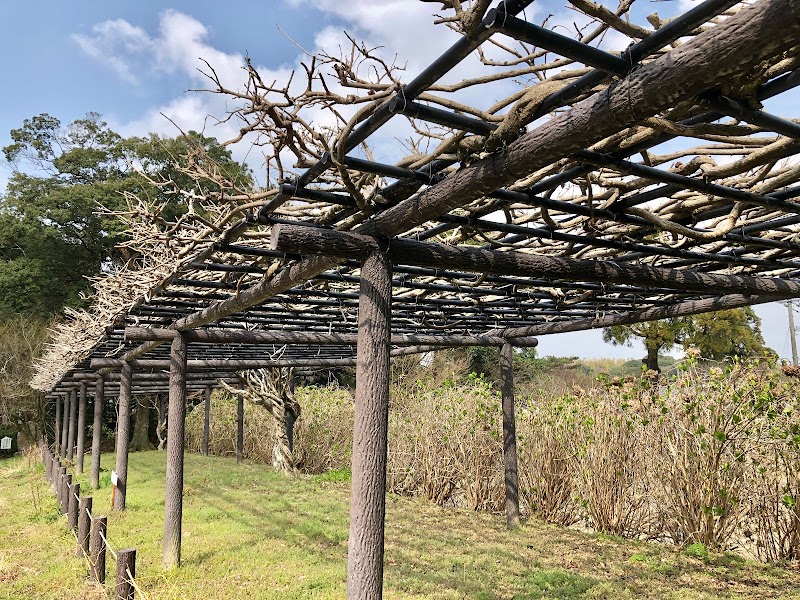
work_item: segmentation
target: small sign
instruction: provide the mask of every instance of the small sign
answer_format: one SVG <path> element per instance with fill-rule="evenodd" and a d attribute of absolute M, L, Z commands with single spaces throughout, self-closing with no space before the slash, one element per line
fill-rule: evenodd
<path fill-rule="evenodd" d="M 12 438 L 7 436 L 0 439 L 0 450 L 10 450 L 12 446 Z"/>
<path fill-rule="evenodd" d="M 118 476 L 116 472 L 112 470 L 111 473 L 111 481 L 112 485 L 117 486 L 118 482 Z"/>

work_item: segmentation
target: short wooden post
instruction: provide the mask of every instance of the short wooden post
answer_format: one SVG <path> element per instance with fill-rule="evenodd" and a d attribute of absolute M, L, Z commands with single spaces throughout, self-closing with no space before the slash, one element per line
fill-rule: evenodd
<path fill-rule="evenodd" d="M 124 549 L 117 552 L 116 567 L 116 591 L 115 598 L 118 600 L 134 600 L 134 589 L 133 582 L 135 578 L 135 573 L 136 549 Z"/>
<path fill-rule="evenodd" d="M 105 537 L 107 529 L 107 519 L 105 516 L 97 517 L 92 520 L 91 535 L 91 550 L 90 573 L 91 581 L 101 584 L 105 584 L 106 574 L 106 548 Z"/>
<path fill-rule="evenodd" d="M 374 252 L 362 263 L 359 302 L 354 431 L 353 437 L 352 473 L 347 588 L 347 599 L 380 599 L 382 595 L 386 475 L 390 363 L 391 273 L 392 269 L 388 253 Z"/>
<path fill-rule="evenodd" d="M 203 455 L 208 456 L 209 452 L 210 421 L 211 396 L 212 392 L 211 385 L 205 388 L 204 417 L 203 444 L 202 449 Z"/>
<path fill-rule="evenodd" d="M 63 396 L 63 403 L 61 427 L 61 448 L 60 455 L 61 459 L 66 459 L 67 453 L 68 432 L 69 426 L 69 395 L 68 393 Z"/>
<path fill-rule="evenodd" d="M 244 400 L 242 397 L 238 397 L 237 404 L 237 428 L 236 451 L 236 455 L 237 463 L 241 463 L 243 459 L 244 431 Z"/>
<path fill-rule="evenodd" d="M 83 472 L 85 445 L 86 414 L 87 402 L 87 386 L 86 382 L 81 382 L 78 405 L 77 427 L 76 434 L 77 438 L 76 443 L 76 459 L 75 470 L 77 474 L 82 474 Z"/>
<path fill-rule="evenodd" d="M 62 446 L 61 442 L 62 422 L 61 424 L 62 416 L 61 417 L 62 409 L 62 403 L 57 395 L 54 398 L 56 414 L 55 412 L 54 445 L 54 455 L 59 458 L 60 454 L 60 450 Z"/>
<path fill-rule="evenodd" d="M 104 401 L 104 380 L 102 375 L 98 375 L 95 384 L 95 391 L 93 415 L 92 457 L 91 461 L 90 478 L 90 485 L 92 489 L 98 489 L 101 463 L 101 447 L 102 417 Z"/>
<path fill-rule="evenodd" d="M 69 412 L 68 437 L 67 446 L 67 460 L 72 460 L 74 456 L 77 421 L 77 394 L 75 389 L 72 389 L 70 393 Z"/>
<path fill-rule="evenodd" d="M 53 459 L 53 463 L 51 467 L 51 490 L 54 495 L 58 498 L 60 498 L 60 479 L 59 481 L 61 467 L 60 460 L 56 455 Z"/>
<path fill-rule="evenodd" d="M 68 490 L 68 501 L 67 520 L 68 528 L 74 531 L 77 529 L 80 497 L 80 483 L 71 483 Z"/>
<path fill-rule="evenodd" d="M 92 496 L 87 496 L 80 499 L 78 519 L 77 545 L 76 556 L 81 557 L 89 557 L 90 545 L 91 514 L 92 510 Z"/>
<path fill-rule="evenodd" d="M 61 509 L 62 514 L 67 515 L 69 508 L 69 498 L 70 490 L 72 483 L 72 475 L 66 472 L 66 467 L 63 468 L 64 473 L 62 479 L 62 485 L 61 489 L 62 493 L 61 500 Z"/>
<path fill-rule="evenodd" d="M 169 431 L 167 441 L 166 485 L 163 551 L 163 567 L 168 569 L 180 566 L 181 543 L 184 452 L 185 419 L 186 413 L 186 371 L 188 344 L 184 335 L 179 333 L 173 340 L 171 348 L 168 411 Z"/>
<path fill-rule="evenodd" d="M 124 510 L 126 505 L 128 458 L 128 451 L 130 434 L 131 388 L 132 371 L 129 363 L 125 363 L 121 370 L 117 427 L 116 452 L 116 465 L 117 483 L 113 506 L 114 510 Z"/>
<path fill-rule="evenodd" d="M 502 401 L 505 485 L 507 528 L 512 530 L 520 525 L 518 485 L 518 465 L 515 422 L 515 407 L 513 369 L 513 346 L 507 342 L 501 347 L 500 360 L 500 372 Z"/>

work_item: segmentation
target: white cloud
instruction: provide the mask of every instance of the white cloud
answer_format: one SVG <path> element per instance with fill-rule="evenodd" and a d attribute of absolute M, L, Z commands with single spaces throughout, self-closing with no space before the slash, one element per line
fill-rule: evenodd
<path fill-rule="evenodd" d="M 134 57 L 141 57 L 153 51 L 153 41 L 144 30 L 131 24 L 123 19 L 116 19 L 102 22 L 92 27 L 92 35 L 72 34 L 72 38 L 86 55 L 112 68 L 121 79 L 133 84 L 140 83 L 136 73 Z"/>

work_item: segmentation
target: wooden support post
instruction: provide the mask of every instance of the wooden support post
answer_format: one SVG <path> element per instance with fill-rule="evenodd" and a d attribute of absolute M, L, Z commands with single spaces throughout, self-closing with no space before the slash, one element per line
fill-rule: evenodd
<path fill-rule="evenodd" d="M 237 428 L 236 453 L 237 463 L 241 463 L 243 459 L 244 431 L 244 399 L 240 396 L 237 400 Z"/>
<path fill-rule="evenodd" d="M 130 439 L 131 386 L 132 371 L 130 365 L 124 364 L 121 370 L 121 375 L 119 397 L 119 409 L 117 423 L 116 456 L 116 465 L 117 483 L 113 506 L 114 510 L 124 510 L 126 505 L 128 459 L 129 437 Z"/>
<path fill-rule="evenodd" d="M 83 557 L 89 557 L 90 545 L 90 531 L 91 525 L 92 499 L 91 495 L 80 499 L 78 519 L 77 545 L 76 556 L 80 558 Z"/>
<path fill-rule="evenodd" d="M 210 413 L 211 397 L 212 389 L 210 385 L 205 388 L 204 417 L 203 444 L 202 449 L 203 455 L 208 456 L 209 452 L 210 421 Z"/>
<path fill-rule="evenodd" d="M 135 576 L 136 549 L 124 549 L 117 552 L 116 567 L 116 589 L 115 598 L 118 600 L 134 600 L 134 588 L 133 583 Z"/>
<path fill-rule="evenodd" d="M 95 384 L 95 392 L 93 414 L 93 420 L 92 453 L 90 479 L 90 484 L 92 489 L 98 489 L 101 463 L 101 445 L 102 423 L 102 417 L 104 401 L 104 380 L 102 375 L 98 375 Z"/>
<path fill-rule="evenodd" d="M 72 389 L 69 397 L 69 418 L 68 429 L 67 452 L 66 458 L 71 461 L 74 456 L 77 422 L 77 394 L 75 389 Z"/>
<path fill-rule="evenodd" d="M 55 417 L 54 438 L 55 436 L 54 445 L 54 457 L 60 457 L 60 450 L 62 446 L 61 442 L 62 422 L 61 424 L 62 403 L 57 395 L 54 397 L 55 407 Z"/>
<path fill-rule="evenodd" d="M 502 412 L 505 483 L 505 497 L 507 524 L 507 529 L 513 529 L 518 527 L 520 523 L 518 483 L 518 462 L 516 441 L 514 385 L 513 372 L 513 347 L 509 342 L 502 346 L 500 356 L 500 371 L 502 402 Z"/>
<path fill-rule="evenodd" d="M 68 501 L 67 520 L 68 528 L 74 531 L 77 530 L 78 520 L 78 511 L 80 500 L 80 483 L 71 483 L 68 489 Z"/>
<path fill-rule="evenodd" d="M 83 470 L 85 447 L 86 414 L 87 402 L 87 386 L 86 382 L 82 382 L 80 386 L 78 408 L 77 425 L 76 436 L 77 434 L 76 447 L 76 462 L 75 469 L 77 474 L 82 474 Z"/>
<path fill-rule="evenodd" d="M 66 459 L 69 423 L 69 394 L 65 393 L 63 400 L 61 428 L 61 448 L 60 455 L 61 459 Z"/>
<path fill-rule="evenodd" d="M 91 581 L 101 584 L 105 584 L 106 572 L 106 548 L 105 537 L 107 529 L 107 516 L 96 517 L 92 520 L 91 535 L 91 550 L 90 573 Z"/>
<path fill-rule="evenodd" d="M 163 551 L 163 565 L 165 569 L 180 567 L 182 516 L 183 474 L 184 468 L 184 444 L 186 405 L 186 369 L 188 345 L 184 336 L 180 335 L 173 339 L 170 358 L 170 372 L 168 414 L 169 428 L 167 442 L 167 459 L 165 511 Z"/>
<path fill-rule="evenodd" d="M 378 251 L 368 256 L 362 264 L 358 318 L 358 336 L 352 466 L 352 477 L 348 561 L 347 598 L 352 599 L 378 599 L 382 597 L 386 473 L 390 369 L 391 268 L 388 254 Z"/>

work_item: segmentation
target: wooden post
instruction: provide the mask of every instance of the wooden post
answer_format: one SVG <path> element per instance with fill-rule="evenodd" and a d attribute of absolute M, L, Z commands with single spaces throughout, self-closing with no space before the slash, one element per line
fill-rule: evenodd
<path fill-rule="evenodd" d="M 368 256 L 362 264 L 358 318 L 358 337 L 352 465 L 352 478 L 348 562 L 347 599 L 378 599 L 382 597 L 386 471 L 390 369 L 391 265 L 388 255 L 378 251 Z"/>
<path fill-rule="evenodd" d="M 116 589 L 115 598 L 118 600 L 134 600 L 134 590 L 133 581 L 135 577 L 136 549 L 124 549 L 117 552 L 116 567 Z"/>
<path fill-rule="evenodd" d="M 203 442 L 202 453 L 203 451 L 203 455 L 208 456 L 209 452 L 210 421 L 210 411 L 211 397 L 212 389 L 210 385 L 205 388 L 204 419 Z"/>
<path fill-rule="evenodd" d="M 91 511 L 92 513 L 92 496 L 81 497 L 79 507 L 78 521 L 77 544 L 76 557 L 89 557 L 90 545 Z"/>
<path fill-rule="evenodd" d="M 72 475 L 66 472 L 66 467 L 63 467 L 63 472 L 61 480 L 61 513 L 67 516 L 69 509 L 69 499 L 70 489 L 72 485 Z"/>
<path fill-rule="evenodd" d="M 69 404 L 69 418 L 68 429 L 67 452 L 66 460 L 72 460 L 74 455 L 76 435 L 77 417 L 77 394 L 75 389 L 72 389 L 70 393 Z"/>
<path fill-rule="evenodd" d="M 104 539 L 107 531 L 107 519 L 105 516 L 97 517 L 92 520 L 91 535 L 91 550 L 90 573 L 91 581 L 101 584 L 105 584 L 106 572 L 106 544 Z"/>
<path fill-rule="evenodd" d="M 87 402 L 87 386 L 86 382 L 82 382 L 80 386 L 79 400 L 78 404 L 76 452 L 76 462 L 75 469 L 77 474 L 82 474 L 83 470 L 85 447 L 86 414 Z"/>
<path fill-rule="evenodd" d="M 55 436 L 54 445 L 54 455 L 56 458 L 60 456 L 60 450 L 62 446 L 61 441 L 62 424 L 61 423 L 62 403 L 58 396 L 54 396 L 55 408 L 55 419 L 54 438 Z"/>
<path fill-rule="evenodd" d="M 244 429 L 244 399 L 240 396 L 237 400 L 237 428 L 236 451 L 236 455 L 237 463 L 241 463 L 243 459 Z"/>
<path fill-rule="evenodd" d="M 93 420 L 92 453 L 90 479 L 90 484 L 92 489 L 98 489 L 101 463 L 101 445 L 102 423 L 102 417 L 104 401 L 104 380 L 102 375 L 98 375 L 95 384 L 95 393 L 93 413 Z"/>
<path fill-rule="evenodd" d="M 66 459 L 69 423 L 69 394 L 65 392 L 63 400 L 62 418 L 61 425 L 61 448 L 60 455 L 61 459 Z"/>
<path fill-rule="evenodd" d="M 117 483 L 113 506 L 114 510 L 124 510 L 126 505 L 128 458 L 128 452 L 130 433 L 131 387 L 132 372 L 130 366 L 126 363 L 121 370 L 119 398 L 119 408 L 117 424 L 116 455 L 116 465 Z"/>
<path fill-rule="evenodd" d="M 67 520 L 68 528 L 74 531 L 77 529 L 78 521 L 78 509 L 80 501 L 80 483 L 71 483 L 68 489 L 68 501 Z"/>
<path fill-rule="evenodd" d="M 514 384 L 513 373 L 513 347 L 509 342 L 502 346 L 500 356 L 500 372 L 502 400 L 505 485 L 507 528 L 513 529 L 519 526 L 520 522 L 518 485 L 518 461 L 516 441 Z"/>
<path fill-rule="evenodd" d="M 167 442 L 167 459 L 165 511 L 163 551 L 163 567 L 168 569 L 180 566 L 184 456 L 184 436 L 186 409 L 186 370 L 188 343 L 183 335 L 177 335 L 171 345 L 168 414 L 169 428 Z"/>

